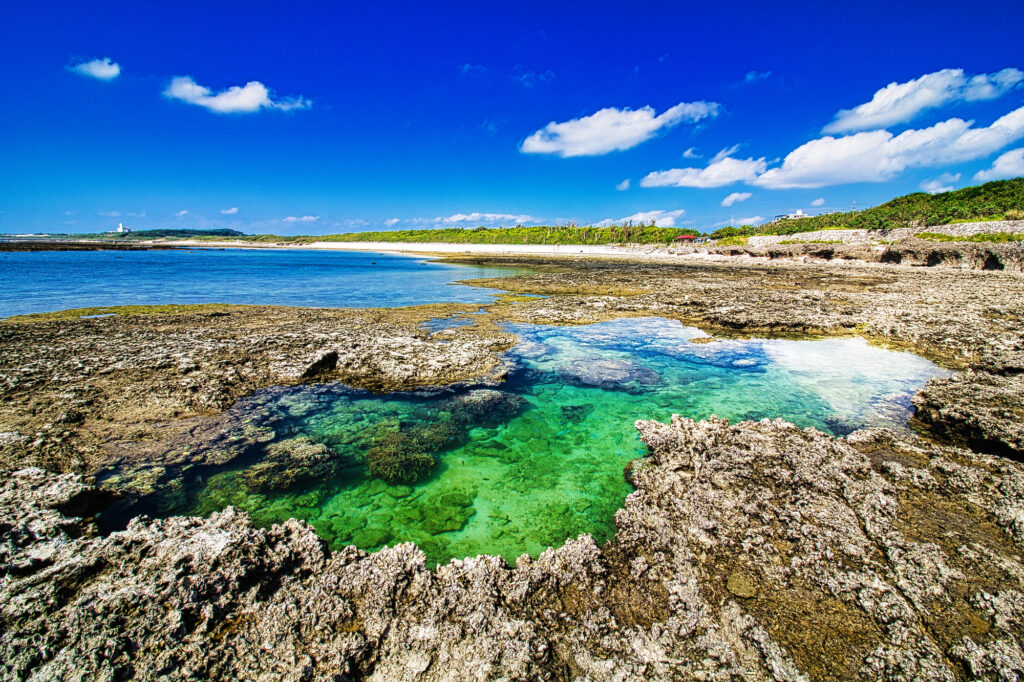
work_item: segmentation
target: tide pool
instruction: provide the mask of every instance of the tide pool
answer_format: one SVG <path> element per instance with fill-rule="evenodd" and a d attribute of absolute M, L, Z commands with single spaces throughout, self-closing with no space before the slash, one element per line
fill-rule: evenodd
<path fill-rule="evenodd" d="M 632 424 L 638 419 L 668 420 L 673 412 L 700 420 L 713 414 L 732 420 L 780 418 L 837 435 L 870 425 L 902 429 L 911 415 L 910 397 L 929 379 L 949 373 L 916 355 L 874 348 L 861 339 L 793 340 L 732 340 L 697 343 L 705 333 L 664 318 L 641 318 L 574 327 L 510 325 L 521 341 L 508 355 L 514 367 L 507 382 L 496 389 L 469 388 L 380 396 L 335 385 L 267 389 L 231 408 L 246 416 L 248 431 L 262 434 L 248 465 L 212 474 L 193 490 L 187 509 L 173 510 L 205 515 L 231 504 L 250 512 L 258 524 L 267 525 L 293 517 L 307 520 L 335 550 L 351 543 L 368 550 L 405 541 L 416 541 L 432 563 L 484 553 L 500 555 L 511 561 L 523 553 L 534 555 L 581 533 L 591 533 L 599 543 L 613 536 L 613 516 L 631 490 L 622 473 L 626 463 L 646 453 Z M 282 490 L 266 453 L 322 447 L 327 456 L 312 476 Z M 437 460 L 422 478 L 388 482 L 370 474 L 366 460 L 409 451 Z"/>
<path fill-rule="evenodd" d="M 162 251 L 68 251 L 0 252 L 0 275 L 4 284 L 0 291 L 0 317 L 77 308 L 106 306 L 215 303 L 331 307 L 394 307 L 443 302 L 486 303 L 497 291 L 453 284 L 457 280 L 512 275 L 523 270 L 440 263 L 417 257 L 390 254 L 318 250 L 254 249 L 179 249 Z"/>

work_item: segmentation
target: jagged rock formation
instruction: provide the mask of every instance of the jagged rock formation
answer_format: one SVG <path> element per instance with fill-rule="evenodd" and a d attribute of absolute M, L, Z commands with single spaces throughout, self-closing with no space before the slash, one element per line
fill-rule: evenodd
<path fill-rule="evenodd" d="M 487 284 L 550 298 L 493 305 L 474 327 L 451 329 L 435 342 L 392 313 L 239 308 L 227 313 L 0 324 L 0 462 L 11 468 L 0 475 L 0 677 L 15 679 L 485 679 L 1018 679 L 1024 672 L 1024 468 L 1013 457 L 1021 455 L 1024 281 L 1019 275 L 943 268 L 691 265 L 679 267 L 607 263 L 555 264 L 552 270 Z M 409 543 L 370 554 L 351 548 L 333 553 L 300 521 L 260 530 L 231 508 L 204 519 L 134 519 L 124 529 L 104 535 L 91 518 L 117 491 L 174 486 L 169 471 L 230 461 L 267 436 L 232 414 L 210 414 L 262 386 L 306 380 L 389 381 L 383 388 L 455 381 L 502 370 L 495 353 L 510 340 L 485 319 L 575 323 L 655 313 L 726 333 L 854 334 L 924 353 L 965 370 L 917 394 L 918 422 L 936 441 L 885 431 L 859 431 L 839 440 L 781 422 L 637 422 L 651 454 L 626 469 L 636 489 L 616 516 L 617 536 L 601 548 L 585 535 L 510 568 L 498 557 L 471 558 L 432 570 Z M 292 452 L 282 452 L 267 476 L 291 480 Z M 233 434 L 189 449 L 206 434 Z M 77 471 L 101 480 L 102 486 L 59 471 Z M 294 453 L 316 465 L 318 451 Z M 492 394 L 480 393 L 481 405 L 491 410 Z"/>
<path fill-rule="evenodd" d="M 780 243 L 757 246 L 712 246 L 700 249 L 677 250 L 681 255 L 700 256 L 721 256 L 776 260 L 781 259 L 803 261 L 857 261 L 865 263 L 892 263 L 915 266 L 943 266 L 965 269 L 1021 272 L 1024 268 L 1024 248 L 1018 243 L 947 243 L 915 238 L 906 238 L 890 244 L 874 244 L 869 242 L 837 243 Z"/>
<path fill-rule="evenodd" d="M 637 422 L 652 453 L 630 472 L 637 489 L 617 515 L 618 535 L 602 549 L 586 536 L 511 568 L 492 556 L 453 562 L 432 573 L 414 546 L 405 544 L 369 555 L 352 548 L 331 555 L 309 527 L 295 520 L 261 531 L 233 509 L 201 519 L 134 520 L 127 529 L 102 538 L 73 514 L 86 512 L 93 490 L 73 477 L 29 469 L 7 475 L 0 491 L 0 653 L 5 677 L 47 679 L 190 677 L 268 679 L 688 679 L 960 679 L 1024 674 L 1024 469 L 1013 462 L 881 431 L 858 432 L 844 441 L 778 421 L 734 424 L 673 418 L 672 423 Z"/>

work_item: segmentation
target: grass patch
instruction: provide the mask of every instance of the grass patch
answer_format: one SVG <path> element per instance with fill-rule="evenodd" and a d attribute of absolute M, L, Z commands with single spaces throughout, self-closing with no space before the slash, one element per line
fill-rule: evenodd
<path fill-rule="evenodd" d="M 922 232 L 915 235 L 918 238 L 941 242 L 960 242 L 983 243 L 1007 243 L 1024 241 L 1024 233 L 1010 233 L 1006 232 L 990 233 L 983 233 L 967 236 L 960 236 L 929 232 Z"/>
<path fill-rule="evenodd" d="M 777 243 L 783 245 L 796 244 L 840 244 L 844 242 L 841 240 L 782 240 Z"/>
<path fill-rule="evenodd" d="M 748 242 L 748 237 L 735 235 L 718 239 L 715 243 L 718 246 L 745 246 Z"/>

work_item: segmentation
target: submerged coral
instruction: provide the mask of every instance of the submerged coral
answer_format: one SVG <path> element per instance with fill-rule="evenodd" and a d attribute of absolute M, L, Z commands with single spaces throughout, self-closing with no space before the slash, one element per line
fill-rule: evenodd
<path fill-rule="evenodd" d="M 307 525 L 293 520 L 261 530 L 233 508 L 204 519 L 137 519 L 123 531 L 100 537 L 86 518 L 95 489 L 72 477 L 30 469 L 4 475 L 0 490 L 0 668 L 4 677 L 54 679 L 106 676 L 238 678 L 511 679 L 976 679 L 1024 675 L 1024 536 L 1018 520 L 1024 515 L 1024 466 L 886 430 L 861 431 L 844 441 L 782 422 L 698 422 L 676 417 L 670 423 L 638 422 L 651 454 L 631 470 L 637 489 L 616 516 L 617 535 L 602 548 L 586 535 L 510 567 L 497 557 L 466 558 L 430 571 L 417 547 L 407 543 L 368 554 L 352 548 L 330 553 Z M 452 512 L 435 529 L 441 534 L 464 523 L 473 503 L 472 490 L 454 490 L 430 502 Z"/>
<path fill-rule="evenodd" d="M 376 477 L 393 482 L 411 483 L 416 481 L 428 472 L 436 463 L 433 456 L 419 447 L 417 440 L 411 435 L 398 432 L 386 435 L 367 451 L 366 458 L 369 472 Z"/>

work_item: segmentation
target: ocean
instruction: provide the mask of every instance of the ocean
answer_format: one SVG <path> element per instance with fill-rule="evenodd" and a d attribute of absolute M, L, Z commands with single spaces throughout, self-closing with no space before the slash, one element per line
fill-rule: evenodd
<path fill-rule="evenodd" d="M 496 290 L 454 284 L 457 280 L 510 275 L 522 270 L 441 263 L 420 257 L 366 252 L 266 249 L 203 249 L 150 251 L 68 251 L 0 252 L 0 317 L 87 307 L 136 305 L 215 303 L 329 307 L 397 307 L 439 302 L 483 303 L 491 300 Z"/>

